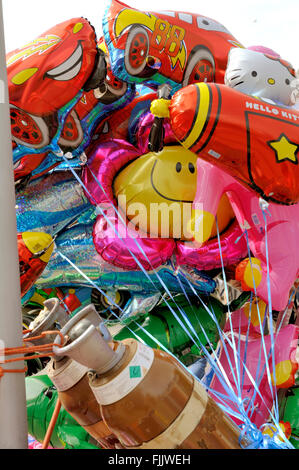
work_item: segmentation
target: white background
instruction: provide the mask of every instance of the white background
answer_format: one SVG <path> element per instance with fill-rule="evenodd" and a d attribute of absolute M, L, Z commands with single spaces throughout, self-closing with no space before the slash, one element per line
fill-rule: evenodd
<path fill-rule="evenodd" d="M 126 0 L 131 7 L 145 11 L 173 10 L 198 13 L 216 20 L 225 25 L 228 30 L 246 47 L 253 45 L 263 45 L 275 50 L 286 60 L 290 61 L 297 70 L 299 66 L 298 41 L 299 0 L 206 0 L 206 2 L 198 0 Z M 73 17 L 84 16 L 93 24 L 99 37 L 102 32 L 101 22 L 106 2 L 102 0 L 2 0 L 3 5 L 6 51 L 9 52 L 24 45 L 55 25 Z"/>

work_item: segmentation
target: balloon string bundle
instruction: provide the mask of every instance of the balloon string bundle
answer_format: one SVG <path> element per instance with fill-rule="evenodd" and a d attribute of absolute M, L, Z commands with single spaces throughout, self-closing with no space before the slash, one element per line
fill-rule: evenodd
<path fill-rule="evenodd" d="M 186 276 L 182 272 L 182 276 L 193 292 L 200 301 L 215 323 L 219 334 L 221 344 L 225 352 L 238 393 L 234 391 L 219 358 L 199 320 L 199 325 L 207 341 L 206 345 L 202 343 L 184 311 L 178 305 L 165 284 L 161 279 L 157 271 L 152 269 L 165 291 L 174 302 L 182 318 L 180 318 L 169 303 L 165 300 L 167 306 L 194 345 L 199 345 L 214 372 L 226 391 L 227 396 L 215 391 L 205 384 L 206 388 L 217 395 L 225 412 L 240 419 L 243 423 L 243 434 L 250 435 L 258 447 L 264 439 L 260 437 L 261 431 L 258 432 L 259 438 L 253 437 L 258 431 L 250 420 L 254 409 L 254 400 L 257 394 L 267 407 L 259 388 L 265 368 L 267 369 L 267 376 L 274 404 L 274 414 L 268 409 L 271 419 L 279 431 L 276 386 L 272 387 L 269 360 L 272 355 L 272 362 L 275 366 L 274 356 L 274 350 L 275 340 L 273 334 L 273 324 L 270 328 L 272 348 L 267 355 L 264 337 L 264 328 L 258 304 L 257 308 L 261 335 L 261 344 L 258 365 L 255 380 L 251 375 L 246 365 L 249 337 L 249 330 L 253 300 L 253 296 L 251 295 L 245 348 L 243 358 L 240 357 L 240 327 L 238 345 L 236 345 L 234 332 L 231 320 L 231 312 L 228 304 L 228 319 L 230 326 L 230 335 L 223 333 L 211 305 L 211 309 L 204 303 Z M 119 306 L 95 283 L 90 279 L 70 260 L 63 253 L 57 252 L 64 259 L 91 284 L 102 294 L 106 296 L 111 304 L 119 309 L 121 313 L 125 313 L 123 309 Z M 249 378 L 254 388 L 254 393 L 248 405 L 248 399 L 242 400 L 241 391 L 243 387 L 245 372 Z M 217 223 L 217 234 L 221 260 L 225 291 L 228 299 L 228 289 L 221 250 L 219 230 Z M 133 321 L 141 331 L 154 341 L 163 349 L 173 356 L 173 354 L 137 322 Z M 147 272 L 137 258 L 128 248 L 128 250 L 146 277 L 153 283 Z M 93 199 L 85 185 L 74 170 L 69 167 L 79 183 L 89 195 Z M 226 342 L 232 347 L 234 358 L 235 366 L 234 368 L 227 349 Z M 192 303 L 179 277 L 177 278 L 189 305 Z M 105 219 L 107 223 L 111 224 L 102 208 L 97 205 L 97 209 Z M 237 404 L 239 413 L 229 407 L 227 401 Z M 248 236 L 246 230 L 245 233 L 249 257 L 252 269 Z M 113 207 L 124 227 L 126 223 L 117 209 Z M 137 240 L 132 238 L 145 258 L 147 257 Z M 122 319 L 110 308 L 110 313 L 122 323 Z M 262 350 L 265 357 L 265 365 L 261 368 L 261 360 Z M 103 192 L 105 192 L 97 178 L 91 171 L 93 177 Z M 113 226 L 116 235 L 125 243 L 125 240 L 119 234 L 115 227 Z M 135 332 L 128 328 L 138 340 L 142 341 Z M 257 298 L 255 282 L 253 277 L 255 296 Z M 242 379 L 240 372 L 241 364 L 243 366 Z M 268 441 L 264 446 L 266 448 L 270 445 Z M 275 385 L 275 367 L 273 372 Z M 272 315 L 269 321 L 272 325 Z M 211 353 L 205 347 L 209 346 Z M 281 441 L 278 446 L 284 446 Z M 265 219 L 265 231 L 267 230 Z M 246 401 L 248 406 L 245 410 Z M 287 446 L 292 447 L 288 442 Z"/>
<path fill-rule="evenodd" d="M 183 328 L 185 329 L 185 328 L 180 321 L 173 310 L 172 308 L 171 310 L 172 312 L 176 317 Z M 236 349 L 237 348 L 233 347 L 235 358 L 238 367 L 239 363 L 236 359 Z M 185 319 L 188 325 L 188 322 L 191 328 L 192 330 L 193 328 L 188 321 L 187 317 L 183 314 L 184 319 Z M 223 268 L 225 283 L 225 288 L 227 292 L 227 284 L 226 282 L 224 268 Z M 80 183 L 84 188 L 86 190 L 85 186 L 84 185 L 77 176 L 78 175 L 75 175 Z M 106 217 L 105 212 L 101 211 L 107 222 L 110 223 L 110 222 Z M 145 273 L 144 274 L 148 276 L 147 272 L 144 270 L 142 266 L 140 266 L 141 270 Z M 218 243 L 219 241 L 219 229 L 218 231 Z M 221 330 L 219 326 L 219 331 L 221 335 Z M 133 257 L 134 257 L 134 253 L 131 253 Z M 184 293 L 187 298 L 186 292 L 184 292 Z M 260 312 L 259 314 L 259 321 L 260 319 Z M 96 182 L 100 185 L 99 181 Z M 125 223 L 122 219 L 121 217 L 122 222 Z M 117 232 L 116 231 L 117 236 L 119 236 Z M 220 253 L 221 251 L 221 245 L 220 247 Z M 223 260 L 222 262 L 222 268 L 223 266 Z M 137 245 L 137 241 L 134 240 L 136 243 Z M 117 211 L 115 208 L 113 210 Z M 247 241 L 247 246 L 248 244 L 248 239 Z M 181 313 L 183 313 L 180 308 Z M 233 368 L 231 367 L 231 368 L 233 372 Z M 96 177 L 93 174 L 94 178 Z M 116 229 L 113 226 L 114 230 Z M 143 251 L 140 247 L 137 248 L 141 249 Z M 164 282 L 162 285 L 163 285 L 164 288 Z M 234 338 L 234 335 L 231 336 Z M 245 352 L 246 354 L 246 350 L 245 348 Z M 266 360 L 266 363 L 268 366 L 267 362 Z M 192 337 L 191 338 L 194 341 Z M 248 249 L 249 251 L 249 246 Z M 143 254 L 146 256 L 144 253 Z M 188 283 L 188 278 L 187 281 Z M 230 319 L 230 314 L 229 317 Z M 261 325 L 261 320 L 260 323 Z M 222 372 L 223 374 L 223 369 Z M 189 336 L 190 337 L 190 333 Z"/>
<path fill-rule="evenodd" d="M 266 211 L 261 206 L 264 220 L 266 253 L 267 275 L 268 304 L 269 322 L 269 326 L 271 341 L 270 352 L 267 355 L 264 333 L 264 329 L 262 326 L 261 316 L 258 303 L 256 303 L 261 336 L 261 348 L 259 354 L 259 358 L 256 375 L 256 382 L 259 386 L 266 367 L 266 371 L 274 408 L 275 419 L 278 423 L 278 416 L 279 416 L 276 385 L 275 362 L 275 349 L 274 351 L 275 342 L 273 328 L 273 320 L 272 311 L 271 294 L 269 274 L 269 255 L 268 250 L 267 227 Z M 256 288 L 255 278 L 254 278 L 252 261 L 249 246 L 248 234 L 245 228 L 246 239 L 251 270 L 254 291 L 256 298 L 258 298 Z M 265 366 L 262 368 L 260 376 L 258 375 L 261 364 L 261 350 L 263 350 L 265 361 Z M 272 361 L 273 377 L 274 387 L 272 384 L 269 361 L 270 357 Z M 255 395 L 255 391 L 249 405 L 253 406 Z"/>
<path fill-rule="evenodd" d="M 132 237 L 128 238 L 132 239 L 147 261 L 152 268 L 152 271 L 157 278 L 164 290 L 169 296 L 172 301 L 173 301 L 179 312 L 183 315 L 183 312 L 180 306 L 177 304 L 175 299 L 166 285 L 152 265 L 146 254 L 136 239 Z M 125 241 L 120 235 L 118 231 L 107 217 L 105 213 L 101 207 L 97 205 L 95 200 L 86 187 L 75 171 L 69 166 L 69 168 L 77 180 L 84 190 L 90 197 L 93 200 L 101 214 L 105 219 L 107 223 L 111 226 L 116 236 L 125 244 Z M 156 291 L 159 292 L 154 283 L 152 279 L 132 251 L 128 247 L 128 251 L 135 261 L 141 270 L 153 286 Z M 112 204 L 113 209 L 125 228 L 126 224 L 122 216 L 114 205 Z M 101 184 L 94 174 L 92 174 L 100 188 L 104 192 L 105 196 L 106 194 Z M 175 314 L 173 309 L 165 298 L 165 302 L 173 314 Z M 192 341 L 196 344 L 188 331 L 185 330 Z M 65 157 L 63 157 L 67 165 L 69 165 L 69 163 Z M 176 317 L 180 324 L 181 324 L 181 320 Z M 186 328 L 181 325 L 184 330 Z M 97 289 L 102 293 L 100 289 Z"/>
<path fill-rule="evenodd" d="M 265 242 L 266 254 L 267 276 L 267 286 L 268 296 L 269 316 L 269 320 L 271 343 L 271 353 L 272 359 L 273 377 L 274 385 L 276 385 L 277 379 L 276 381 L 275 360 L 275 355 L 274 344 L 275 346 L 274 337 L 273 325 L 272 306 L 272 300 L 270 282 L 270 270 L 269 253 L 268 244 L 267 215 L 266 211 L 268 211 L 270 218 L 271 216 L 267 208 L 268 202 L 264 208 L 261 201 L 261 207 L 264 221 L 265 231 Z M 278 404 L 278 400 L 276 386 L 274 386 L 274 406 L 275 412 L 277 416 L 279 415 Z M 272 394 L 272 387 L 271 392 Z"/>
<path fill-rule="evenodd" d="M 248 350 L 249 334 L 252 304 L 252 297 L 251 295 L 250 309 L 245 342 L 244 355 L 243 360 L 240 356 L 240 340 L 241 336 L 239 324 L 238 346 L 237 350 L 234 339 L 235 337 L 231 320 L 231 314 L 229 304 L 228 307 L 228 316 L 230 327 L 230 336 L 233 340 L 233 344 L 230 344 L 233 350 L 237 375 L 237 380 L 225 345 L 224 337 L 220 331 L 221 342 L 224 347 L 225 351 L 238 391 L 238 398 L 244 405 L 241 395 L 241 391 L 243 387 L 245 372 L 246 372 L 254 388 L 254 397 L 251 401 L 245 414 L 247 417 L 251 406 L 253 406 L 255 396 L 257 393 L 265 405 L 264 399 L 259 390 L 258 371 L 260 367 L 261 359 L 261 348 L 260 350 L 257 371 L 257 375 L 255 379 L 252 377 L 246 365 L 246 359 Z M 217 220 L 216 219 L 217 229 L 217 234 L 221 259 L 222 271 L 225 287 L 227 297 L 228 295 L 226 277 L 220 243 L 220 237 Z M 262 339 L 262 344 L 264 348 L 266 366 L 268 366 L 268 361 L 269 357 L 266 356 L 263 327 L 260 314 L 258 302 L 257 305 L 259 321 L 259 325 Z M 251 258 L 247 231 L 245 230 L 249 258 L 251 263 Z M 239 382 L 240 376 L 240 365 L 243 365 L 242 383 L 241 387 Z M 271 418 L 278 424 L 277 418 L 273 416 L 271 410 L 268 409 Z M 252 274 L 255 292 L 255 296 L 257 300 L 255 282 L 252 269 Z M 271 387 L 271 379 L 268 375 L 268 379 Z M 261 373 L 261 380 L 263 376 Z M 252 268 L 252 262 L 251 264 L 251 270 Z M 228 336 L 225 339 L 228 340 Z"/>
<path fill-rule="evenodd" d="M 267 369 L 267 377 L 272 397 L 273 403 L 277 404 L 277 399 L 275 369 L 274 350 L 275 340 L 273 334 L 273 321 L 271 313 L 269 318 L 271 337 L 271 350 L 267 355 L 264 334 L 264 326 L 262 321 L 258 301 L 256 304 L 258 316 L 261 339 L 256 375 L 254 382 L 254 392 L 247 409 L 248 416 L 251 417 L 254 410 L 254 402 L 257 392 L 264 402 L 263 398 L 259 392 L 259 387 L 264 374 L 265 368 Z M 255 280 L 254 276 L 247 229 L 245 229 L 245 234 L 248 251 L 248 255 L 250 263 L 255 298 L 258 299 Z M 247 356 L 249 339 L 249 329 L 251 317 L 252 303 L 252 297 L 251 295 L 250 308 L 250 313 L 248 323 L 244 353 L 244 358 Z M 278 406 L 274 406 L 274 417 L 272 411 L 268 409 L 268 410 L 275 425 L 278 427 L 279 415 Z M 272 383 L 269 364 L 269 359 L 272 355 L 273 373 L 273 379 L 274 385 L 272 388 Z M 265 364 L 261 371 L 260 376 L 259 373 L 261 366 L 261 361 L 262 349 L 263 351 L 265 360 Z M 267 241 L 267 232 L 266 215 L 263 210 L 265 225 L 265 235 Z M 269 259 L 268 250 L 266 251 L 267 263 L 267 275 L 269 272 Z M 268 299 L 271 299 L 270 285 L 268 282 Z M 244 367 L 243 371 L 242 390 L 245 371 Z M 236 360 L 236 366 L 238 369 L 240 362 Z M 232 326 L 230 323 L 232 336 L 234 336 Z M 240 330 L 239 334 L 238 349 L 240 344 Z M 222 263 L 223 276 L 225 276 L 224 268 Z M 266 321 L 266 317 L 267 309 L 264 316 Z M 270 308 L 271 306 L 271 302 L 269 302 Z M 219 237 L 219 230 L 218 232 L 218 239 Z M 248 376 L 248 371 L 246 371 Z"/>

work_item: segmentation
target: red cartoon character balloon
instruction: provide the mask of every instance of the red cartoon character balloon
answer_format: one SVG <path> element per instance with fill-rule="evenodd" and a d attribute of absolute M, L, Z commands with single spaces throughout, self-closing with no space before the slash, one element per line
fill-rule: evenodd
<path fill-rule="evenodd" d="M 95 31 L 88 21 L 82 18 L 75 18 L 55 26 L 27 45 L 8 54 L 7 59 L 9 93 L 12 106 L 20 108 L 25 112 L 40 116 L 48 115 L 56 111 L 71 100 L 85 84 L 92 74 L 95 65 L 96 53 L 96 40 Z"/>
<path fill-rule="evenodd" d="M 72 100 L 81 89 L 87 85 L 94 72 L 97 62 L 96 36 L 93 28 L 88 21 L 83 18 L 75 18 L 55 26 L 27 45 L 8 54 L 7 59 L 8 82 L 11 111 L 12 137 L 15 143 L 37 150 L 46 147 L 51 141 L 57 130 L 58 124 L 56 115 L 58 110 Z"/>
<path fill-rule="evenodd" d="M 226 28 L 215 20 L 199 15 L 183 12 L 169 11 L 157 12 L 143 12 L 132 8 L 116 0 L 111 0 L 103 19 L 103 26 L 104 36 L 109 52 L 112 69 L 115 75 L 121 79 L 130 82 L 147 82 L 156 87 L 162 83 L 168 82 L 175 89 L 196 82 L 214 81 L 223 83 L 229 49 L 233 47 L 242 47 Z"/>

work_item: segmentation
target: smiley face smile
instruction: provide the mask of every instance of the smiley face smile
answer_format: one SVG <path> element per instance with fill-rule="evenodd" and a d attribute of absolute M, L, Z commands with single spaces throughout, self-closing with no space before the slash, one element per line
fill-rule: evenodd
<path fill-rule="evenodd" d="M 157 188 L 154 182 L 154 175 L 155 169 L 158 163 L 158 160 L 156 160 L 153 166 L 151 173 L 151 181 L 152 187 L 157 194 L 164 199 L 168 200 L 168 201 L 184 203 L 191 203 L 194 201 L 192 200 L 177 199 L 169 197 L 161 193 Z M 176 165 L 176 172 L 180 174 L 182 167 L 182 165 L 179 161 Z M 189 163 L 189 169 L 190 173 L 195 173 L 195 168 L 193 164 L 194 163 Z"/>

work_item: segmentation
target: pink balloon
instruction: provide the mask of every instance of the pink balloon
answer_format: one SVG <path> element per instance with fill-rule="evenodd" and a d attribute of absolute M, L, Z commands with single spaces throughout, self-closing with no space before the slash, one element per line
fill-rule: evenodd
<path fill-rule="evenodd" d="M 197 159 L 198 173 L 205 172 L 204 185 L 202 179 L 198 182 L 194 205 L 201 204 L 204 211 L 216 215 L 220 198 L 226 193 L 230 201 L 239 224 L 243 231 L 247 228 L 248 237 L 250 249 L 254 256 L 261 261 L 262 273 L 262 279 L 256 290 L 259 297 L 268 303 L 268 296 L 266 244 L 266 237 L 264 220 L 259 198 L 254 192 L 244 187 L 236 180 L 219 169 L 201 159 Z M 299 268 L 299 252 L 298 248 L 299 226 L 299 204 L 287 206 L 270 203 L 268 207 L 267 224 L 267 237 L 268 245 L 270 289 L 273 309 L 280 311 L 287 306 L 290 290 L 297 277 Z M 213 187 L 213 191 L 209 191 L 209 187 Z"/>
<path fill-rule="evenodd" d="M 278 53 L 271 49 L 267 47 L 261 45 L 257 45 L 255 46 L 251 46 L 247 48 L 247 49 L 251 50 L 265 54 L 267 54 L 277 58 L 279 58 L 281 57 Z"/>
<path fill-rule="evenodd" d="M 223 378 L 227 377 L 229 385 L 238 397 L 238 390 L 236 382 L 239 373 L 241 387 L 243 372 L 244 376 L 243 386 L 241 392 L 241 397 L 244 402 L 245 410 L 254 393 L 256 393 L 254 400 L 253 414 L 249 417 L 251 422 L 255 424 L 258 428 L 267 421 L 273 404 L 274 394 L 274 385 L 269 383 L 267 375 L 266 361 L 269 365 L 270 373 L 274 373 L 272 363 L 273 357 L 271 353 L 272 339 L 270 335 L 264 336 L 266 355 L 266 359 L 261 339 L 250 339 L 246 344 L 245 336 L 234 340 L 237 342 L 235 348 L 230 345 L 226 339 L 226 352 L 222 344 L 219 360 L 224 371 Z M 298 367 L 296 359 L 296 352 L 299 330 L 298 326 L 292 325 L 288 325 L 280 330 L 274 337 L 274 355 L 276 368 L 279 363 L 288 361 L 292 367 L 289 377 L 285 377 L 290 383 L 294 383 L 294 375 Z M 223 404 L 228 393 L 219 379 L 214 375 L 210 385 L 210 393 L 216 402 Z M 227 406 L 235 412 L 239 412 L 239 404 L 228 401 Z M 275 371 L 277 388 L 281 388 L 279 381 L 280 377 Z M 238 324 L 239 311 L 232 314 Z M 236 362 L 234 349 L 236 349 L 240 352 Z M 238 424 L 242 422 L 232 415 L 232 419 Z M 256 392 L 255 387 L 256 382 L 260 383 L 258 386 L 259 394 Z M 218 394 L 213 392 L 223 393 L 224 397 L 219 398 Z M 239 337 L 238 326 L 236 330 Z M 230 336 L 232 346 L 232 336 Z M 291 385 L 286 385 L 286 388 Z"/>
<path fill-rule="evenodd" d="M 94 229 L 94 243 L 97 251 L 105 261 L 121 268 L 131 270 L 140 269 L 139 262 L 146 270 L 151 270 L 166 262 L 175 252 L 178 265 L 187 265 L 202 270 L 209 270 L 220 267 L 222 263 L 217 239 L 210 240 L 202 246 L 191 242 L 186 242 L 170 239 L 151 238 L 146 236 L 137 236 L 133 226 L 126 220 L 126 226 L 121 222 L 113 207 L 118 208 L 113 192 L 113 181 L 118 172 L 128 164 L 147 152 L 149 135 L 154 117 L 149 112 L 141 121 L 136 134 L 137 146 L 135 147 L 126 141 L 118 139 L 102 142 L 92 154 L 83 170 L 82 179 L 86 188 L 86 195 L 90 202 L 95 205 L 99 204 L 107 209 L 109 214 L 98 216 Z M 222 257 L 224 266 L 233 264 L 241 260 L 247 254 L 247 246 L 244 238 L 235 243 L 242 233 L 238 224 L 234 223 L 225 233 L 221 234 L 221 243 Z M 170 125 L 166 122 L 164 127 L 165 131 L 165 145 L 177 143 L 171 130 Z M 202 171 L 200 180 L 205 187 L 205 173 Z M 206 189 L 212 197 L 214 190 L 213 185 Z"/>
<path fill-rule="evenodd" d="M 140 263 L 144 269 L 150 271 L 162 265 L 170 258 L 173 253 L 175 246 L 174 240 L 168 239 L 163 239 L 143 238 L 137 235 L 131 223 L 127 221 L 126 226 L 121 222 L 113 209 L 104 216 L 99 216 L 96 221 L 93 233 L 93 238 L 96 249 L 103 259 L 115 266 L 129 270 L 140 270 Z"/>
<path fill-rule="evenodd" d="M 240 238 L 242 233 L 236 220 L 220 237 L 221 255 L 220 253 L 218 237 L 213 239 L 200 246 L 195 242 L 188 242 L 178 241 L 176 250 L 177 260 L 180 265 L 186 265 L 194 267 L 200 270 L 210 270 L 221 267 L 223 262 L 224 267 L 235 264 L 247 255 L 247 245 L 244 238 Z"/>
<path fill-rule="evenodd" d="M 86 196 L 93 205 L 99 204 L 115 202 L 112 187 L 114 178 L 118 171 L 127 164 L 140 156 L 139 151 L 129 143 L 123 140 L 115 140 L 104 142 L 100 144 L 90 158 L 82 173 L 82 180 L 88 191 L 85 191 Z"/>

